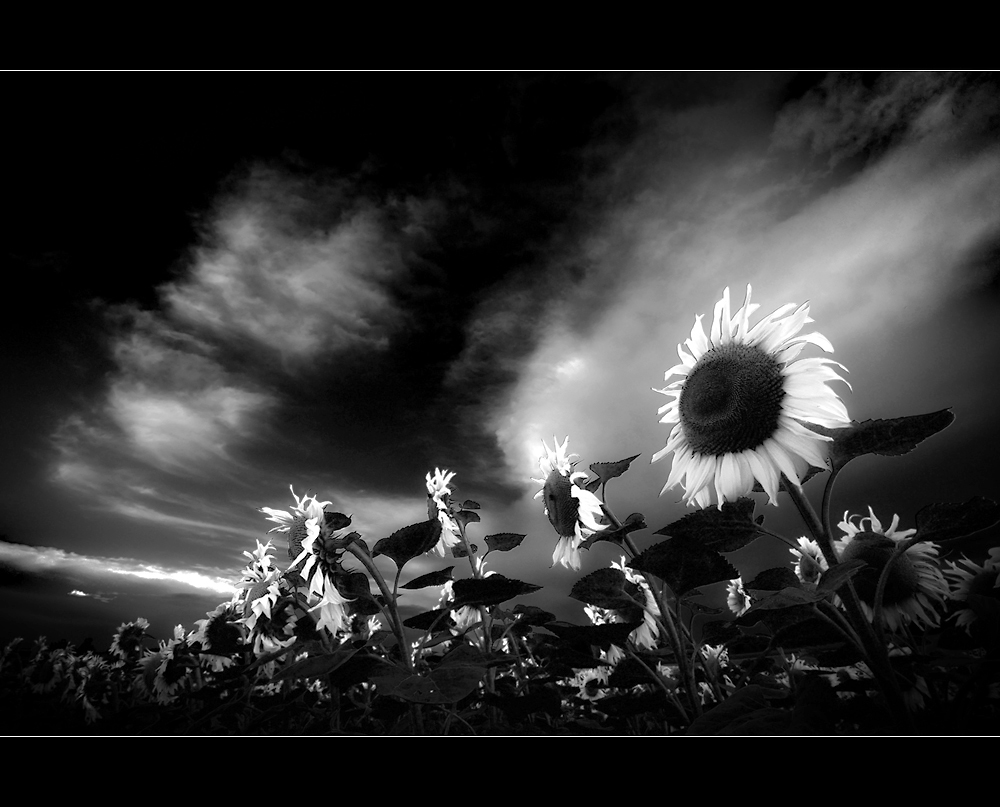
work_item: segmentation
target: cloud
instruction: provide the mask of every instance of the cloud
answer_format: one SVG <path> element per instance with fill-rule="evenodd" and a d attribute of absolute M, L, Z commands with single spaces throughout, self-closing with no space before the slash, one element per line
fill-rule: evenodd
<path fill-rule="evenodd" d="M 36 547 L 0 541 L 0 562 L 29 575 L 59 576 L 86 582 L 86 587 L 101 590 L 101 597 L 108 598 L 103 588 L 114 589 L 115 576 L 159 581 L 165 590 L 173 592 L 194 589 L 230 598 L 236 590 L 235 582 L 240 570 L 236 569 L 227 575 L 226 570 L 169 568 L 140 562 L 129 558 L 111 558 L 83 555 L 51 547 Z"/>
<path fill-rule="evenodd" d="M 406 292 L 413 253 L 440 215 L 436 203 L 407 197 L 371 199 L 347 181 L 318 176 L 306 179 L 275 168 L 257 166 L 235 180 L 200 221 L 201 238 L 176 278 L 159 289 L 161 309 L 142 310 L 131 303 L 107 308 L 112 369 L 101 397 L 64 418 L 52 437 L 56 453 L 52 477 L 59 484 L 89 495 L 90 505 L 145 521 L 227 530 L 221 508 L 218 520 L 184 517 L 179 505 L 199 510 L 195 486 L 225 481 L 235 490 L 267 479 L 260 467 L 285 449 L 309 463 L 296 446 L 316 442 L 301 411 L 329 407 L 324 392 L 309 389 L 330 370 L 330 363 L 354 356 L 368 360 L 411 324 L 411 316 L 396 298 Z"/>
<path fill-rule="evenodd" d="M 184 278 L 163 288 L 163 299 L 170 316 L 186 327 L 258 352 L 276 353 L 288 369 L 347 350 L 382 350 L 408 314 L 394 298 L 393 287 L 405 282 L 409 271 L 408 250 L 419 240 L 433 217 L 434 206 L 411 199 L 390 200 L 380 206 L 361 197 L 347 200 L 343 184 L 298 178 L 271 168 L 256 166 L 231 195 L 220 201 Z"/>
<path fill-rule="evenodd" d="M 618 183 L 616 196 L 580 228 L 576 262 L 581 269 L 546 309 L 524 320 L 534 343 L 518 368 L 517 381 L 488 415 L 511 483 L 536 470 L 541 438 L 571 436 L 571 447 L 591 461 L 615 460 L 641 451 L 647 457 L 663 445 L 667 434 L 655 416 L 660 402 L 649 388 L 663 386 L 663 370 L 677 362 L 676 346 L 688 336 L 696 313 L 710 314 L 725 285 L 741 301 L 747 282 L 765 311 L 787 302 L 811 300 L 816 329 L 831 339 L 856 380 L 875 384 L 888 369 L 874 345 L 891 342 L 900 329 L 918 322 L 946 331 L 939 312 L 982 286 L 984 277 L 968 273 L 969 258 L 1000 235 L 1000 152 L 992 143 L 973 148 L 962 138 L 987 111 L 943 88 L 932 94 L 919 87 L 906 91 L 891 80 L 866 102 L 879 111 L 860 114 L 850 129 L 834 114 L 825 148 L 845 150 L 879 136 L 877 129 L 911 132 L 862 169 L 830 180 L 763 138 L 752 149 L 753 137 L 720 151 L 719 137 L 705 133 L 710 145 L 698 152 L 695 124 L 725 121 L 729 130 L 740 131 L 741 104 L 713 105 L 710 114 L 689 110 L 680 123 L 648 124 L 660 134 L 684 130 L 682 169 L 672 140 L 637 137 L 635 145 L 610 172 Z M 655 497 L 667 471 L 647 468 L 630 478 L 644 496 Z M 972 358 L 951 363 L 952 383 L 977 384 Z M 910 356 L 910 386 L 924 391 L 927 377 L 918 356 Z M 968 110 L 965 119 L 939 113 L 946 95 L 954 107 Z M 789 139 L 790 116 L 779 116 L 778 136 Z M 810 131 L 821 135 L 823 118 L 807 115 Z M 526 298 L 545 286 L 521 289 Z M 868 417 L 902 413 L 873 412 Z"/>

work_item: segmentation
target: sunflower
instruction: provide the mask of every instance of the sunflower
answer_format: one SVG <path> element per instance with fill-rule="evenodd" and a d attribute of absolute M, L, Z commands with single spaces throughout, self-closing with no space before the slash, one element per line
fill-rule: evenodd
<path fill-rule="evenodd" d="M 571 471 L 579 457 L 575 454 L 567 454 L 568 436 L 561 445 L 554 436 L 554 449 L 550 449 L 543 440 L 544 455 L 538 460 L 543 477 L 532 480 L 543 485 L 533 498 L 544 498 L 546 515 L 559 536 L 553 555 L 553 565 L 559 563 L 578 572 L 581 566 L 579 547 L 586 537 L 607 527 L 598 521 L 603 515 L 602 505 L 598 497 L 579 484 L 588 478 L 586 473 Z"/>
<path fill-rule="evenodd" d="M 910 622 L 926 627 L 939 625 L 939 618 L 936 609 L 948 595 L 948 586 L 937 564 L 938 545 L 928 542 L 921 542 L 911 546 L 892 564 L 884 590 L 882 611 L 886 625 L 894 631 Z M 871 620 L 877 587 L 881 575 L 898 544 L 915 534 L 916 529 L 898 530 L 899 516 L 894 514 L 891 524 L 885 529 L 869 506 L 869 517 L 849 516 L 845 512 L 843 521 L 838 525 L 846 536 L 835 542 L 834 548 L 840 561 L 862 560 L 868 563 L 851 579 L 867 615 Z"/>
<path fill-rule="evenodd" d="M 445 556 L 446 550 L 462 544 L 460 529 L 452 514 L 450 502 L 450 495 L 454 492 L 449 485 L 456 474 L 447 470 L 443 471 L 436 467 L 434 474 L 427 473 L 425 478 L 428 497 L 428 520 L 437 518 L 442 525 L 441 536 L 433 550 L 441 557 Z"/>
<path fill-rule="evenodd" d="M 753 603 L 751 596 L 745 588 L 741 576 L 735 579 L 730 580 L 727 586 L 727 604 L 731 611 L 737 616 L 741 616 L 749 610 Z"/>
<path fill-rule="evenodd" d="M 790 552 L 796 559 L 794 571 L 800 582 L 814 586 L 818 583 L 821 576 L 828 568 L 828 563 L 817 542 L 801 536 L 798 540 L 799 549 L 791 548 Z"/>
<path fill-rule="evenodd" d="M 949 562 L 943 573 L 951 585 L 950 600 L 966 604 L 953 615 L 957 625 L 971 634 L 971 626 L 977 621 L 977 612 L 967 605 L 970 595 L 1000 599 L 1000 547 L 994 547 L 989 552 L 989 557 L 980 565 L 964 557 L 955 562 Z"/>
<path fill-rule="evenodd" d="M 325 507 L 332 503 L 307 495 L 299 498 L 289 486 L 296 505 L 291 512 L 264 507 L 259 510 L 269 515 L 268 519 L 280 525 L 268 531 L 287 533 L 289 558 L 293 559 L 282 577 L 295 580 L 295 574 L 304 584 L 309 611 L 319 611 L 318 626 L 327 629 L 333 634 L 348 628 L 349 622 L 345 608 L 348 600 L 342 596 L 331 578 L 340 568 L 340 555 L 344 549 L 335 533 L 335 523 L 351 522 L 349 518 L 325 513 Z M 277 601 L 277 590 L 266 589 L 259 594 L 253 588 L 247 599 L 256 614 L 262 613 L 270 619 L 270 614 L 263 611 Z M 272 582 L 277 576 L 272 574 L 267 582 Z M 247 587 L 246 579 L 242 586 Z"/>
<path fill-rule="evenodd" d="M 718 506 L 750 493 L 757 481 L 775 505 L 782 474 L 797 486 L 810 466 L 824 468 L 826 457 L 824 443 L 832 439 L 808 429 L 808 423 L 835 429 L 850 424 L 846 408 L 827 382 L 844 381 L 833 367 L 845 367 L 827 358 L 796 359 L 807 343 L 832 353 L 830 342 L 819 333 L 798 334 L 809 321 L 809 305 L 786 304 L 750 328 L 749 317 L 760 306 L 750 303 L 751 288 L 748 284 L 744 305 L 732 316 L 728 286 L 716 306 L 710 336 L 706 334 L 698 314 L 689 339 L 677 347 L 681 362 L 665 372 L 665 379 L 681 376 L 658 392 L 673 399 L 659 409 L 660 421 L 673 427 L 664 448 L 652 455 L 652 463 L 673 452 L 673 465 L 661 493 L 683 483 L 687 505 L 709 506 L 715 500 Z"/>

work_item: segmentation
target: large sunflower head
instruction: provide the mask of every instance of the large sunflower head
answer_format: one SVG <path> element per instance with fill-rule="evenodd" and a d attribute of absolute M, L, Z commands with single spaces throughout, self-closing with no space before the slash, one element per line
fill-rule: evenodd
<path fill-rule="evenodd" d="M 554 436 L 554 448 L 550 450 L 543 440 L 544 453 L 539 461 L 542 478 L 532 478 L 544 487 L 536 493 L 534 498 L 543 498 L 545 505 L 545 513 L 559 537 L 553 555 L 553 565 L 558 563 L 578 571 L 581 566 L 579 547 L 587 536 L 606 528 L 599 520 L 603 517 L 602 505 L 598 497 L 580 485 L 587 480 L 587 474 L 573 471 L 575 454 L 567 454 L 568 436 L 561 445 Z"/>
<path fill-rule="evenodd" d="M 911 546 L 894 561 L 887 578 L 883 596 L 883 614 L 886 625 L 893 631 L 910 622 L 926 627 L 939 624 L 937 609 L 948 596 L 948 586 L 937 563 L 938 547 L 931 542 L 920 542 Z M 855 574 L 852 581 L 868 617 L 872 618 L 878 582 L 897 545 L 914 534 L 916 529 L 898 530 L 899 517 L 895 514 L 889 528 L 884 528 L 869 506 L 869 517 L 848 516 L 847 512 L 839 525 L 845 536 L 836 542 L 834 547 L 840 561 L 862 560 L 868 565 Z"/>
<path fill-rule="evenodd" d="M 796 485 L 810 466 L 824 468 L 827 437 L 810 430 L 807 423 L 835 429 L 851 423 L 843 403 L 827 383 L 843 380 L 834 367 L 845 368 L 828 358 L 796 358 L 808 343 L 832 353 L 833 347 L 820 333 L 799 334 L 803 326 L 811 321 L 808 304 L 786 304 L 751 327 L 748 320 L 759 306 L 750 302 L 752 288 L 748 286 L 744 305 L 732 315 L 728 287 L 716 305 L 710 335 L 702 327 L 702 315 L 697 316 L 689 339 L 677 347 L 681 362 L 665 372 L 665 380 L 680 376 L 658 392 L 673 399 L 659 409 L 660 421 L 672 427 L 665 447 L 652 456 L 653 463 L 673 452 L 672 468 L 661 493 L 682 483 L 687 503 L 705 507 L 714 502 L 721 505 L 750 493 L 757 481 L 775 505 L 782 474 Z"/>

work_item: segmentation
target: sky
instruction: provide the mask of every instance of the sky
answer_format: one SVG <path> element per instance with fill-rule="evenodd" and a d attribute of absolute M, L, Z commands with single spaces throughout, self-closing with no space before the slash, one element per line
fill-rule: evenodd
<path fill-rule="evenodd" d="M 632 534 L 640 550 L 660 540 L 651 533 L 687 513 L 680 488 L 660 495 L 670 460 L 649 464 L 670 431 L 657 421 L 665 375 L 699 313 L 709 317 L 727 285 L 738 302 L 750 283 L 761 313 L 809 300 L 815 329 L 830 339 L 853 387 L 838 386 L 852 419 L 887 418 L 953 408 L 956 423 L 903 458 L 863 457 L 838 479 L 833 512 L 898 514 L 905 529 L 925 503 L 999 497 L 994 380 L 1000 357 L 1000 79 L 974 73 L 294 72 L 258 73 L 7 72 L 2 77 L 8 109 L 4 263 L 9 288 L 1 333 L 0 639 L 43 635 L 107 647 L 118 624 L 143 616 L 161 639 L 230 598 L 246 558 L 271 526 L 257 508 L 290 508 L 290 485 L 347 513 L 368 544 L 426 516 L 425 474 L 437 468 L 455 471 L 456 497 L 483 505 L 471 541 L 502 531 L 527 535 L 516 551 L 490 554 L 487 568 L 543 587 L 521 599 L 582 625 L 586 617 L 568 594 L 577 578 L 620 559 L 615 546 L 601 542 L 584 554 L 581 573 L 550 565 L 556 537 L 534 496 L 543 442 L 567 437 L 581 465 L 639 455 L 626 475 L 608 486 L 608 503 L 620 517 L 641 511 L 651 529 Z M 746 578 L 786 551 L 761 539 L 732 558 Z M 772 529 L 804 534 L 788 501 L 773 507 L 757 497 Z M 430 555 L 409 562 L 402 580 L 451 565 L 468 577 L 467 561 Z M 437 591 L 406 592 L 403 615 L 435 607 Z"/>

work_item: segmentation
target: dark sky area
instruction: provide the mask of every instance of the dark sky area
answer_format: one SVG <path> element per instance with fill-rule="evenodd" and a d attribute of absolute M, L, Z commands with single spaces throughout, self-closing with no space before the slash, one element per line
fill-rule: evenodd
<path fill-rule="evenodd" d="M 924 503 L 1000 496 L 994 452 L 1000 443 L 993 387 L 1000 360 L 1000 85 L 994 73 L 7 73 L 2 75 L 8 112 L 3 263 L 9 289 L 1 339 L 0 638 L 45 635 L 107 645 L 118 623 L 144 615 L 162 638 L 229 598 L 245 558 L 271 526 L 256 508 L 291 506 L 289 485 L 334 503 L 370 543 L 426 516 L 425 474 L 439 466 L 456 472 L 457 495 L 483 504 L 473 541 L 498 531 L 528 534 L 519 549 L 488 558 L 494 571 L 543 586 L 529 601 L 582 623 L 582 606 L 566 598 L 578 575 L 550 565 L 555 536 L 534 496 L 542 441 L 567 436 L 582 465 L 640 454 L 627 476 L 608 487 L 608 502 L 620 516 L 641 511 L 652 529 L 633 535 L 641 549 L 655 541 L 652 531 L 685 514 L 680 489 L 658 496 L 670 462 L 648 463 L 667 438 L 655 392 L 698 313 L 709 318 L 726 285 L 740 301 L 749 282 L 762 312 L 810 300 L 815 330 L 830 338 L 854 388 L 842 396 L 856 421 L 954 408 L 957 422 L 906 457 L 858 459 L 838 482 L 834 511 L 899 513 L 905 529 Z M 776 555 L 760 541 L 735 556 L 746 574 Z M 619 559 L 606 542 L 584 554 L 584 574 Z M 802 535 L 790 506 L 767 507 L 769 524 Z M 455 563 L 429 555 L 408 564 L 404 579 Z M 410 610 L 433 607 L 436 591 L 408 593 Z"/>

